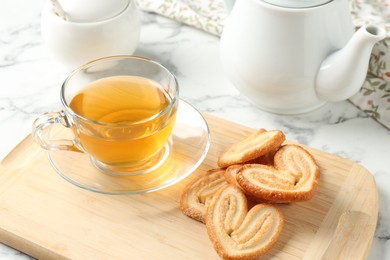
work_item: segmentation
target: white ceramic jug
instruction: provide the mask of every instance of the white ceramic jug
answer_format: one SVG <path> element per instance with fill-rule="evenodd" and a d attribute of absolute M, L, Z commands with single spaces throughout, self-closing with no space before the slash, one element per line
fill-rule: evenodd
<path fill-rule="evenodd" d="M 105 56 L 122 55 L 132 55 L 138 44 L 140 32 L 140 15 L 133 0 L 62 0 L 50 1 L 48 0 L 43 8 L 41 19 L 41 29 L 45 44 L 57 60 L 58 60 L 67 67 L 73 69 L 85 63 Z M 51 3 L 59 3 L 59 8 L 54 5 Z"/>
<path fill-rule="evenodd" d="M 220 48 L 222 64 L 228 77 L 239 91 L 249 98 L 257 106 L 267 111 L 284 114 L 295 114 L 312 110 L 320 106 L 327 101 L 335 101 L 347 99 L 358 91 L 362 85 L 366 76 L 369 60 L 373 45 L 387 35 L 383 27 L 376 25 L 371 25 L 363 27 L 354 34 L 354 29 L 347 0 L 237 0 L 230 13 L 221 38 Z"/>

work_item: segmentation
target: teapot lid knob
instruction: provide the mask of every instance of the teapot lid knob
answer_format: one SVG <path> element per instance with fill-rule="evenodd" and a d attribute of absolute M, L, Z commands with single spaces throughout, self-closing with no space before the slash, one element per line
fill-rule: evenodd
<path fill-rule="evenodd" d="M 306 8 L 318 6 L 325 4 L 334 0 L 262 0 L 265 2 L 276 6 L 290 8 Z"/>
<path fill-rule="evenodd" d="M 131 0 L 74 0 L 58 0 L 58 1 L 66 15 L 67 20 L 71 22 L 96 22 L 105 20 L 113 17 L 117 15 L 123 11 L 129 4 Z"/>

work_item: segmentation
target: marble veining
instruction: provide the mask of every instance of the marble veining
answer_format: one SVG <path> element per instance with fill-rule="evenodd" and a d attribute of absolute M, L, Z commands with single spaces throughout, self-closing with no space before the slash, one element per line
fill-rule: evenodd
<path fill-rule="evenodd" d="M 236 90 L 223 73 L 219 58 L 219 38 L 196 29 L 178 23 L 169 19 L 149 13 L 143 13 L 140 43 L 135 54 L 148 57 L 157 60 L 173 71 L 179 80 L 181 97 L 202 111 L 255 128 L 279 129 L 283 130 L 288 139 L 358 162 L 369 170 L 376 179 L 379 195 L 379 216 L 374 240 L 369 259 L 390 259 L 390 167 L 388 155 L 390 154 L 390 131 L 365 114 L 347 101 L 327 104 L 315 111 L 301 115 L 289 116 L 271 114 L 258 109 Z M 61 107 L 59 100 L 59 89 L 69 70 L 63 67 L 52 58 L 45 47 L 40 32 L 40 11 L 44 0 L 29 1 L 25 0 L 3 0 L 0 9 L 0 156 L 1 159 L 30 132 L 32 123 L 36 116 L 47 111 L 58 111 Z M 29 257 L 0 243 L 0 259 L 29 259 Z"/>

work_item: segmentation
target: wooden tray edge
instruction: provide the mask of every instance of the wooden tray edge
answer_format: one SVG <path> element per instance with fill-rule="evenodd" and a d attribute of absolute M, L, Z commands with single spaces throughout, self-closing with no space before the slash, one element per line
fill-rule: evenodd
<path fill-rule="evenodd" d="M 336 201 L 328 212 L 319 228 L 315 237 L 305 254 L 304 259 L 366 259 L 369 253 L 375 233 L 379 207 L 378 204 L 378 193 L 376 183 L 373 175 L 363 166 L 359 164 L 354 164 L 336 197 Z M 339 216 L 338 221 L 334 221 L 335 215 L 341 208 L 343 213 Z M 347 241 L 346 237 L 353 237 Z M 369 192 L 368 187 L 372 187 Z"/>

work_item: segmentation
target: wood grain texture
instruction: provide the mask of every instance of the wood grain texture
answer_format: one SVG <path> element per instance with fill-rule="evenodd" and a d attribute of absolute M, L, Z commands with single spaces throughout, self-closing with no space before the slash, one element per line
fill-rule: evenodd
<path fill-rule="evenodd" d="M 91 192 L 73 186 L 56 174 L 47 160 L 46 153 L 27 136 L 3 161 L 0 167 L 0 241 L 37 258 L 46 259 L 219 259 L 214 251 L 203 224 L 189 218 L 180 212 L 178 205 L 181 192 L 185 184 L 209 169 L 217 167 L 216 162 L 220 153 L 229 146 L 253 133 L 254 129 L 208 115 L 204 115 L 211 129 L 211 147 L 205 160 L 192 175 L 179 183 L 160 191 L 148 194 L 129 196 L 104 195 Z M 377 220 L 378 202 L 376 185 L 373 177 L 364 167 L 351 161 L 320 151 L 305 147 L 312 153 L 320 167 L 321 175 L 320 183 L 316 194 L 312 200 L 300 203 L 280 205 L 285 217 L 285 225 L 279 240 L 264 258 L 273 257 L 283 259 L 364 259 L 370 248 Z"/>

